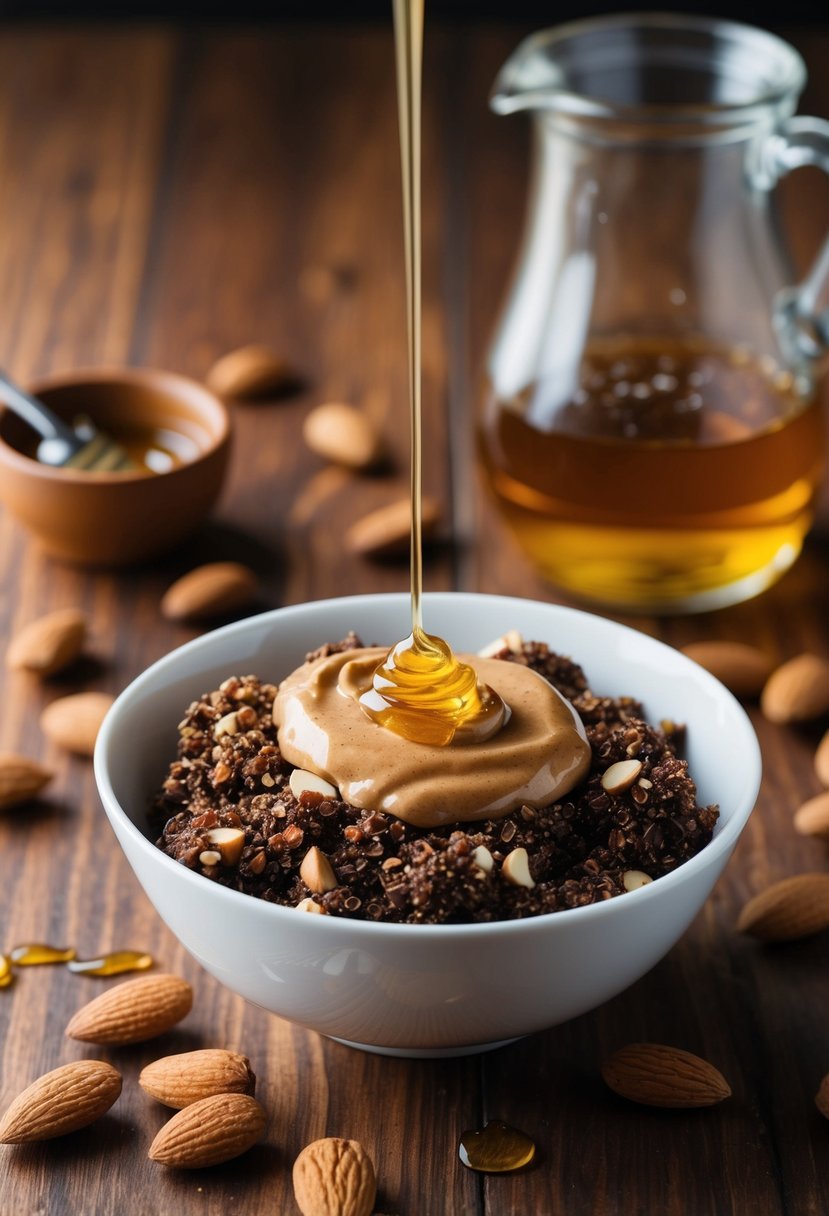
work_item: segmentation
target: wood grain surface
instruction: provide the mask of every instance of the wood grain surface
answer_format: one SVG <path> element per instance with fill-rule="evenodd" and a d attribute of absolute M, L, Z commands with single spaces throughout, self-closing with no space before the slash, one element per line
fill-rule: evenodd
<path fill-rule="evenodd" d="M 75 945 L 83 956 L 116 946 L 148 949 L 161 967 L 193 980 L 196 1006 L 181 1027 L 158 1044 L 98 1052 L 63 1039 L 68 1016 L 109 982 L 73 976 L 61 968 L 31 968 L 0 994 L 0 1106 L 37 1076 L 67 1060 L 101 1055 L 123 1070 L 125 1089 L 113 1111 L 92 1129 L 46 1145 L 0 1149 L 1 1215 L 294 1213 L 289 1167 L 305 1143 L 326 1133 L 360 1139 L 378 1166 L 378 1212 L 408 1216 L 815 1216 L 829 1211 L 829 1127 L 812 1102 L 829 1062 L 829 933 L 789 947 L 764 948 L 734 932 L 743 901 L 778 877 L 829 867 L 826 845 L 794 834 L 791 813 L 819 788 L 811 763 L 820 728 L 772 728 L 752 706 L 766 772 L 758 807 L 716 892 L 680 943 L 648 976 L 602 1009 L 488 1055 L 448 1061 L 398 1061 L 353 1051 L 267 1015 L 223 989 L 186 956 L 146 902 L 105 822 L 88 762 L 63 755 L 40 736 L 42 706 L 63 693 L 90 688 L 116 693 L 151 662 L 195 633 L 159 617 L 159 597 L 175 576 L 208 557 L 251 562 L 262 577 L 264 607 L 346 593 L 406 588 L 407 566 L 352 561 L 340 542 L 346 524 L 407 488 L 407 431 L 399 170 L 390 28 L 291 25 L 282 29 L 10 28 L 0 41 L 0 362 L 19 378 L 104 362 L 158 365 L 201 378 L 218 355 L 251 340 L 272 343 L 304 374 L 306 391 L 276 404 L 235 406 L 236 443 L 226 489 L 213 519 L 184 551 L 119 576 L 73 569 L 49 560 L 6 514 L 0 513 L 0 645 L 24 624 L 54 607 L 80 606 L 93 621 L 91 652 L 65 674 L 44 682 L 6 671 L 0 708 L 0 747 L 40 758 L 57 772 L 42 800 L 0 816 L 0 950 L 28 940 Z M 483 497 L 475 475 L 471 428 L 478 369 L 521 230 L 527 165 L 527 128 L 489 115 L 485 102 L 495 71 L 525 30 L 489 26 L 428 30 L 424 128 L 426 490 L 444 502 L 446 526 L 427 563 L 427 589 L 456 587 L 559 600 L 529 569 Z M 138 1070 L 159 1054 L 203 1046 L 228 1046 L 250 1055 L 270 1122 L 266 1140 L 237 1162 L 188 1175 L 157 1167 L 145 1155 L 166 1114 L 136 1087 Z M 759 600 L 705 616 L 629 622 L 676 645 L 705 637 L 754 641 L 780 660 L 807 649 L 829 656 L 829 549 L 824 519 L 794 569 Z M 665 1113 L 632 1106 L 604 1089 L 598 1065 L 610 1050 L 638 1038 L 672 1043 L 707 1057 L 727 1076 L 734 1096 L 713 1111 Z M 330 469 L 301 445 L 301 421 L 309 406 L 336 397 L 369 409 L 387 433 L 394 458 L 386 476 L 358 477 Z M 513 1123 L 537 1139 L 538 1164 L 516 1176 L 484 1179 L 458 1164 L 458 1135 L 493 1117 Z M 785 206 L 800 264 L 812 257 L 829 217 L 828 184 L 809 169 L 785 185 Z M 806 111 L 829 117 L 829 35 L 801 30 L 791 33 L 811 72 Z"/>

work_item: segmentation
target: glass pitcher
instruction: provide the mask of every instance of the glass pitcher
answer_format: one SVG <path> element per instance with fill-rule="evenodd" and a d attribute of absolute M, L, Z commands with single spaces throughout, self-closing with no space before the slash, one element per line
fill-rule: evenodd
<path fill-rule="evenodd" d="M 630 610 L 695 612 L 754 596 L 794 562 L 812 519 L 823 446 L 818 385 L 829 337 L 829 242 L 806 280 L 797 286 L 778 228 L 773 187 L 783 174 L 806 163 L 829 169 L 829 121 L 793 116 L 806 75 L 796 50 L 773 35 L 737 23 L 662 14 L 635 14 L 584 21 L 537 34 L 521 44 L 499 73 L 490 104 L 499 115 L 529 110 L 534 118 L 534 163 L 526 227 L 514 279 L 486 361 L 487 383 L 479 431 L 483 461 L 497 501 L 521 544 L 546 577 L 577 597 Z"/>

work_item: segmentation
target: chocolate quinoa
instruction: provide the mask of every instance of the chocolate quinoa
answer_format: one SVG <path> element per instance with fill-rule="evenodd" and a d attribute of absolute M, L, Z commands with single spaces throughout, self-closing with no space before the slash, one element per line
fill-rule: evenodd
<path fill-rule="evenodd" d="M 337 799 L 305 791 L 297 801 L 287 784 L 293 767 L 281 758 L 271 714 L 276 687 L 253 676 L 232 677 L 191 705 L 179 727 L 178 752 L 150 812 L 159 847 L 174 859 L 221 885 L 279 904 L 293 906 L 310 897 L 328 914 L 369 920 L 409 923 L 463 923 L 522 918 L 598 902 L 625 892 L 625 874 L 660 878 L 699 852 L 710 841 L 719 808 L 697 806 L 695 785 L 677 752 L 684 730 L 664 721 L 658 729 L 644 720 L 642 706 L 631 697 L 603 698 L 591 692 L 581 667 L 537 642 L 527 642 L 517 654 L 505 648 L 496 658 L 527 665 L 548 679 L 573 704 L 584 722 L 593 755 L 589 777 L 563 801 L 536 810 L 526 806 L 502 818 L 437 829 L 416 828 L 385 813 L 361 811 Z M 317 846 L 330 861 L 339 886 L 313 897 L 300 876 L 300 865 L 311 846 Z M 236 864 L 221 863 L 207 833 L 218 826 L 244 830 L 244 847 Z M 620 792 L 607 792 L 600 779 L 613 763 L 636 758 L 643 766 L 636 782 Z M 527 851 L 533 888 L 513 885 L 500 870 L 505 856 L 519 847 Z M 342 641 L 321 647 L 309 660 L 363 645 L 353 633 Z M 474 851 L 485 846 L 494 861 L 488 872 L 476 863 Z"/>

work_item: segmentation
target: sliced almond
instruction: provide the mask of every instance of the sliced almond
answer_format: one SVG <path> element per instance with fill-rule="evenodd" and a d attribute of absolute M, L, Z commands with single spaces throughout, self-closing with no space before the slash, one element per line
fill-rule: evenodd
<path fill-rule="evenodd" d="M 249 1149 L 260 1139 L 265 1129 L 267 1118 L 264 1110 L 254 1098 L 241 1093 L 222 1093 L 198 1100 L 186 1106 L 161 1128 L 153 1141 L 148 1154 L 150 1159 L 171 1167 L 188 1169 L 209 1167 L 233 1159 Z"/>
<path fill-rule="evenodd" d="M 523 649 L 523 638 L 519 631 L 513 629 L 508 631 L 503 635 L 495 639 L 478 651 L 478 657 L 485 658 L 490 658 L 507 650 L 515 654 L 520 654 Z"/>
<path fill-rule="evenodd" d="M 653 881 L 652 877 L 642 871 L 636 870 L 628 870 L 623 873 L 622 880 L 625 891 L 631 892 L 649 884 Z"/>
<path fill-rule="evenodd" d="M 199 860 L 201 864 L 208 867 L 212 867 L 218 865 L 221 861 L 221 854 L 215 850 L 204 850 L 199 855 Z"/>
<path fill-rule="evenodd" d="M 300 867 L 300 877 L 309 890 L 318 895 L 337 888 L 338 884 L 334 871 L 328 858 L 317 846 L 312 846 L 304 857 Z"/>
<path fill-rule="evenodd" d="M 770 942 L 794 940 L 811 935 L 829 927 L 829 874 L 807 873 L 785 879 L 772 885 L 749 901 L 741 911 L 737 924 L 737 930 Z"/>
<path fill-rule="evenodd" d="M 112 1106 L 121 1092 L 123 1078 L 110 1064 L 95 1060 L 82 1060 L 66 1064 L 42 1076 L 21 1093 L 10 1105 L 0 1122 L 0 1143 L 16 1144 L 50 1139 L 73 1132 L 94 1122 Z"/>
<path fill-rule="evenodd" d="M 604 790 L 611 794 L 618 794 L 630 788 L 639 778 L 643 769 L 642 763 L 637 758 L 613 763 L 602 775 L 601 784 Z"/>
<path fill-rule="evenodd" d="M 238 1053 L 222 1049 L 203 1049 L 163 1057 L 146 1066 L 139 1075 L 139 1085 L 161 1104 L 180 1110 L 195 1102 L 219 1093 L 232 1093 L 253 1094 L 256 1080 L 248 1058 Z"/>
<path fill-rule="evenodd" d="M 536 885 L 530 874 L 528 854 L 526 848 L 520 847 L 515 849 L 506 856 L 502 864 L 501 871 L 504 878 L 513 885 L 530 889 Z"/>
<path fill-rule="evenodd" d="M 103 720 L 113 703 L 113 696 L 100 692 L 83 692 L 59 698 L 51 702 L 43 711 L 40 718 L 40 726 L 46 736 L 53 742 L 69 751 L 79 755 L 89 756 L 93 754 L 97 737 Z"/>
<path fill-rule="evenodd" d="M 236 562 L 219 562 L 205 564 L 190 571 L 177 580 L 168 588 L 161 601 L 161 612 L 169 620 L 202 620 L 248 607 L 254 602 L 259 590 L 258 578 L 252 570 L 246 566 Z"/>
<path fill-rule="evenodd" d="M 69 608 L 56 611 L 31 622 L 17 633 L 8 647 L 6 661 L 9 668 L 17 670 L 26 670 L 40 676 L 50 676 L 67 666 L 81 655 L 86 637 L 87 621 L 85 614 L 76 609 Z"/>
<path fill-rule="evenodd" d="M 319 776 L 307 770 L 299 769 L 293 769 L 289 779 L 289 787 L 295 798 L 299 800 L 302 794 L 308 792 L 318 794 L 328 798 L 338 798 L 339 794 L 337 788 Z"/>
<path fill-rule="evenodd" d="M 766 683 L 761 696 L 761 710 L 770 721 L 781 724 L 809 721 L 829 712 L 829 661 L 810 653 L 804 653 L 790 660 L 775 670 Z"/>
<path fill-rule="evenodd" d="M 368 415 L 350 405 L 340 402 L 331 402 L 316 407 L 306 416 L 303 428 L 303 436 L 309 448 L 326 459 L 356 470 L 367 470 L 377 465 L 383 457 L 384 449 L 381 435 Z"/>
<path fill-rule="evenodd" d="M 359 1142 L 331 1137 L 315 1141 L 305 1147 L 295 1161 L 292 1176 L 295 1200 L 303 1216 L 372 1216 L 376 1195 L 376 1179 L 373 1163 Z"/>
<path fill-rule="evenodd" d="M 67 1037 L 81 1041 L 102 1044 L 126 1044 L 145 1041 L 168 1031 L 188 1013 L 192 1006 L 193 992 L 189 983 L 172 974 L 156 974 L 129 980 L 105 991 L 81 1008 L 71 1019 L 66 1029 Z"/>
<path fill-rule="evenodd" d="M 722 682 L 736 697 L 755 697 L 759 696 L 775 665 L 761 649 L 745 643 L 724 640 L 720 641 L 702 641 L 689 644 L 682 648 L 683 652 Z"/>
<path fill-rule="evenodd" d="M 678 1048 L 653 1043 L 632 1043 L 618 1050 L 602 1065 L 602 1076 L 609 1088 L 626 1099 L 646 1105 L 670 1108 L 694 1108 L 714 1105 L 730 1096 L 731 1090 L 723 1075 L 712 1065 L 698 1056 Z"/>
<path fill-rule="evenodd" d="M 239 730 L 238 712 L 231 711 L 219 719 L 215 724 L 213 730 L 213 736 L 216 741 L 225 736 L 235 736 Z"/>
<path fill-rule="evenodd" d="M 32 759 L 14 754 L 0 754 L 0 810 L 25 803 L 33 799 L 52 779 L 53 773 Z"/>
<path fill-rule="evenodd" d="M 472 859 L 476 866 L 486 874 L 491 873 L 494 867 L 494 859 L 489 849 L 482 845 L 477 847 L 473 850 Z"/>
<path fill-rule="evenodd" d="M 369 513 L 354 523 L 345 534 L 345 547 L 355 555 L 376 558 L 400 556 L 408 552 L 411 527 L 411 504 L 409 498 L 398 500 Z M 427 497 L 422 500 L 422 528 L 424 540 L 429 540 L 436 533 L 441 513 L 438 503 L 433 499 Z"/>
<path fill-rule="evenodd" d="M 327 911 L 323 906 L 318 903 L 311 897 L 307 897 L 299 901 L 296 906 L 296 910 L 313 914 L 317 914 L 328 915 Z"/>
<path fill-rule="evenodd" d="M 299 387 L 300 377 L 288 361 L 267 346 L 259 344 L 249 344 L 228 353 L 214 363 L 205 377 L 205 382 L 212 391 L 220 396 L 243 400 L 251 400 L 276 397 Z"/>
<path fill-rule="evenodd" d="M 218 853 L 223 864 L 229 867 L 237 865 L 241 857 L 245 842 L 245 833 L 243 829 L 228 827 L 219 827 L 208 830 L 207 835 L 208 839 Z"/>

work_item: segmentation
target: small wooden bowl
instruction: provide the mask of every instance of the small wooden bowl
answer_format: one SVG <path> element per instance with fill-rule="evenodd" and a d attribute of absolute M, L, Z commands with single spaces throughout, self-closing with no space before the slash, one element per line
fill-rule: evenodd
<path fill-rule="evenodd" d="M 88 415 L 103 432 L 120 442 L 127 436 L 165 436 L 181 461 L 161 473 L 142 468 L 122 473 L 92 472 L 52 467 L 36 461 L 37 436 L 8 408 L 0 407 L 0 498 L 13 516 L 39 538 L 44 548 L 55 557 L 80 565 L 123 566 L 150 558 L 177 545 L 203 520 L 219 495 L 229 455 L 230 427 L 227 411 L 218 397 L 196 382 L 175 374 L 151 369 L 108 368 L 76 371 L 44 379 L 30 387 L 60 417 L 70 421 L 79 415 Z"/>

